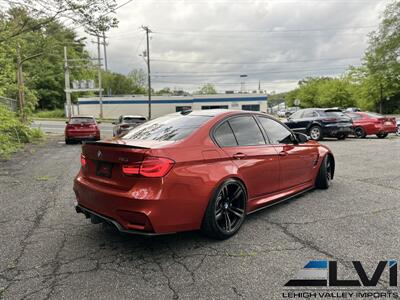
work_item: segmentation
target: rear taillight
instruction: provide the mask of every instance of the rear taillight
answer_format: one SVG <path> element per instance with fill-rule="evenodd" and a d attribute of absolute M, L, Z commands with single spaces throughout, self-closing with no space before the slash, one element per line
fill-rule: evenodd
<path fill-rule="evenodd" d="M 81 155 L 81 166 L 84 167 L 87 165 L 87 161 L 86 157 L 82 154 Z"/>
<path fill-rule="evenodd" d="M 155 157 L 147 157 L 141 162 L 135 163 L 127 165 L 123 165 L 122 168 L 123 173 L 127 175 L 134 175 L 138 174 L 147 177 L 162 177 L 166 175 L 170 171 L 173 166 L 175 162 L 169 158 Z"/>

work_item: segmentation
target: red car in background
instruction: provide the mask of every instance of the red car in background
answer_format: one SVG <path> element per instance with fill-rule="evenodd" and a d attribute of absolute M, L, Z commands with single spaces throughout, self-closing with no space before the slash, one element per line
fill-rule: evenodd
<path fill-rule="evenodd" d="M 397 129 L 396 119 L 391 117 L 386 117 L 382 115 L 376 113 L 368 112 L 351 112 L 346 114 L 353 119 L 354 135 L 358 138 L 364 138 L 368 135 L 375 135 L 379 138 L 383 138 L 387 137 L 389 133 L 396 133 Z"/>
<path fill-rule="evenodd" d="M 65 144 L 69 144 L 74 141 L 91 140 L 97 141 L 100 140 L 100 130 L 96 121 L 94 117 L 84 117 L 80 116 L 78 117 L 73 117 L 68 121 L 66 122 L 65 133 Z"/>
<path fill-rule="evenodd" d="M 334 174 L 335 162 L 331 152 L 327 147 L 309 139 L 304 134 L 294 133 L 279 121 L 265 114 L 253 112 L 221 110 L 205 110 L 201 111 L 185 111 L 164 116 L 139 125 L 121 137 L 99 142 L 89 142 L 82 145 L 81 168 L 73 183 L 77 201 L 76 212 L 82 213 L 94 223 L 109 223 L 122 232 L 150 235 L 201 229 L 205 234 L 218 239 L 226 239 L 237 232 L 248 214 L 314 188 L 327 189 Z"/>

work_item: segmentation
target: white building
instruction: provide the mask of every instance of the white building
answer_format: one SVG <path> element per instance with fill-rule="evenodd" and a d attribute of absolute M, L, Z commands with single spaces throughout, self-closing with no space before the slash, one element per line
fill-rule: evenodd
<path fill-rule="evenodd" d="M 218 94 L 216 95 L 182 96 L 153 96 L 151 102 L 152 118 L 154 118 L 167 114 L 187 109 L 196 110 L 221 108 L 242 110 L 263 111 L 267 111 L 267 95 L 263 94 Z M 103 117 L 112 119 L 117 118 L 121 115 L 137 115 L 148 116 L 148 97 L 140 96 L 103 97 Z M 78 98 L 78 104 L 74 112 L 80 115 L 86 115 L 99 116 L 100 110 L 100 104 L 98 96 L 88 98 Z"/>

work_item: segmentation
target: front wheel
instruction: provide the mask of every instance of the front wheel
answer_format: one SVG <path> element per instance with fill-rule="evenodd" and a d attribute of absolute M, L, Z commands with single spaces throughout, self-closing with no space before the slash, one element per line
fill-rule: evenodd
<path fill-rule="evenodd" d="M 230 179 L 221 184 L 221 185 L 215 192 L 213 197 L 210 201 L 205 214 L 202 226 L 202 232 L 207 236 L 221 240 L 229 238 L 237 233 L 244 221 L 246 214 L 246 210 L 247 194 L 244 185 L 239 181 L 234 179 Z"/>
<path fill-rule="evenodd" d="M 320 189 L 328 189 L 330 185 L 332 179 L 333 169 L 333 162 L 331 158 L 327 155 L 326 155 L 321 164 L 316 180 L 316 187 Z"/>
<path fill-rule="evenodd" d="M 356 127 L 354 130 L 355 137 L 358 138 L 364 138 L 366 137 L 366 133 L 364 129 L 361 127 Z"/>
<path fill-rule="evenodd" d="M 388 133 L 380 133 L 376 135 L 378 136 L 377 137 L 381 139 L 386 138 L 388 135 Z"/>
<path fill-rule="evenodd" d="M 317 126 L 312 126 L 309 131 L 309 135 L 312 140 L 322 140 L 323 136 L 321 127 Z"/>

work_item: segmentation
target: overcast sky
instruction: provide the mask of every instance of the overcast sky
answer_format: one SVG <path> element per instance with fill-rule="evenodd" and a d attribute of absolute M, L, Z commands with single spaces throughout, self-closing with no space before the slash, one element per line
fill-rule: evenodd
<path fill-rule="evenodd" d="M 348 65 L 359 65 L 368 41 L 367 34 L 377 28 L 384 8 L 389 0 L 253 0 L 134 0 L 118 10 L 119 27 L 108 32 L 108 65 L 110 70 L 126 74 L 133 69 L 147 69 L 143 59 L 140 55 L 146 47 L 145 33 L 139 27 L 146 24 L 152 31 L 150 43 L 152 77 L 154 88 L 170 87 L 192 91 L 204 83 L 213 83 L 220 92 L 240 89 L 240 74 L 246 74 L 246 89 L 252 90 L 257 88 L 260 80 L 262 89 L 279 92 L 293 89 L 299 80 L 307 76 L 316 76 L 325 75 L 336 76 L 344 71 Z M 119 6 L 128 0 L 118 0 Z M 88 43 L 95 56 L 94 46 Z"/>

